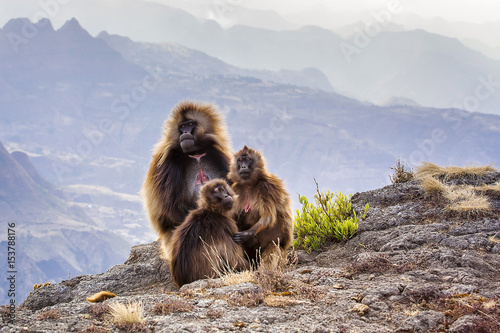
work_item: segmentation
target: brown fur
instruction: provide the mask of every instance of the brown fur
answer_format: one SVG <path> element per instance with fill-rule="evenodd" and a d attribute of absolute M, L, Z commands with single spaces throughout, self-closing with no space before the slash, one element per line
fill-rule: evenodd
<path fill-rule="evenodd" d="M 230 216 L 231 208 L 224 208 L 213 195 L 214 188 L 224 186 L 230 196 L 234 198 L 234 193 L 224 180 L 218 179 L 209 182 L 201 188 L 198 202 L 199 208 L 190 212 L 185 221 L 173 232 L 171 254 L 171 271 L 175 282 L 179 287 L 199 279 L 214 277 L 220 274 L 248 268 L 248 264 L 243 255 L 243 248 L 232 239 L 238 230 L 236 223 Z"/>
<path fill-rule="evenodd" d="M 236 153 L 233 159 L 228 177 L 233 183 L 232 188 L 238 196 L 233 212 L 238 225 L 239 231 L 253 230 L 255 236 L 246 241 L 242 245 L 250 260 L 258 260 L 259 252 L 263 261 L 268 263 L 275 262 L 278 258 L 286 258 L 286 250 L 291 246 L 293 239 L 293 218 L 290 199 L 281 180 L 266 171 L 264 159 L 259 152 L 245 146 L 242 150 Z M 238 173 L 237 159 L 247 153 L 253 160 L 252 172 L 249 178 L 244 181 Z M 247 214 L 241 212 L 249 202 L 251 209 Z"/>
<path fill-rule="evenodd" d="M 189 119 L 196 120 L 201 125 L 198 134 L 205 134 L 213 136 L 216 142 L 214 146 L 225 155 L 229 161 L 231 158 L 231 147 L 229 137 L 223 118 L 215 106 L 208 103 L 198 103 L 191 101 L 183 101 L 175 106 L 172 111 L 171 116 L 165 121 L 164 128 L 164 138 L 154 148 L 153 156 L 159 159 L 154 159 L 158 165 L 164 162 L 168 151 L 179 145 L 179 137 L 177 133 L 177 125 L 184 120 Z"/>
<path fill-rule="evenodd" d="M 231 153 L 229 138 L 223 118 L 214 105 L 205 103 L 197 103 L 190 101 L 183 101 L 174 107 L 170 116 L 164 123 L 163 136 L 154 148 L 149 170 L 146 176 L 141 192 L 144 201 L 144 205 L 153 227 L 163 241 L 165 253 L 169 253 L 168 247 L 173 230 L 182 223 L 189 211 L 196 208 L 197 191 L 192 189 L 191 178 L 187 174 L 188 170 L 192 170 L 195 160 L 182 151 L 179 140 L 180 135 L 178 127 L 181 122 L 188 120 L 195 120 L 198 124 L 195 130 L 195 136 L 206 142 L 206 156 L 201 159 L 204 166 L 208 168 L 207 174 L 213 179 L 226 177 L 228 171 Z"/>

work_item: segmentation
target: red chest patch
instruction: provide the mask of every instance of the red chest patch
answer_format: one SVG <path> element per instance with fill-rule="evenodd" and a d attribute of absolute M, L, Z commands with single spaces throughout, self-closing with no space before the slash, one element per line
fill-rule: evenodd
<path fill-rule="evenodd" d="M 196 178 L 195 185 L 198 185 L 207 183 L 211 179 L 203 171 L 200 166 L 200 168 L 197 174 Z"/>
<path fill-rule="evenodd" d="M 247 197 L 246 202 L 245 200 L 245 204 L 243 208 L 245 212 L 246 213 L 247 213 L 252 210 L 250 197 Z"/>
<path fill-rule="evenodd" d="M 210 179 L 209 176 L 202 170 L 201 163 L 200 161 L 201 157 L 205 156 L 205 153 L 198 155 L 188 155 L 191 157 L 196 159 L 198 163 L 199 169 L 198 173 L 197 173 L 195 181 L 195 185 L 202 185 L 206 183 L 211 180 Z"/>
<path fill-rule="evenodd" d="M 247 213 L 252 210 L 252 204 L 251 206 L 252 197 L 251 192 L 249 187 L 248 189 L 248 194 L 243 208 L 245 212 L 246 213 Z"/>

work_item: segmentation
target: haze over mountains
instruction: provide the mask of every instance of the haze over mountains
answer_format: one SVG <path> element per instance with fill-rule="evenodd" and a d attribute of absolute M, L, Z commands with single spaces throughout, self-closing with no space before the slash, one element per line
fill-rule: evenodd
<path fill-rule="evenodd" d="M 40 175 L 31 164 L 27 155 L 17 151 L 9 154 L 0 142 L 0 220 L 6 231 L 8 222 L 16 225 L 9 229 L 15 230 L 15 242 L 14 247 L 15 269 L 18 278 L 16 282 L 16 299 L 19 303 L 26 297 L 35 283 L 54 282 L 76 275 L 87 274 L 91 272 L 98 273 L 123 260 L 127 254 L 126 244 L 130 245 L 130 241 L 96 224 L 81 207 L 66 200 L 65 193 L 57 189 Z M 3 278 L 0 282 L 0 301 L 3 305 L 8 302 L 9 281 Z M 2 251 L 0 259 L 7 264 L 7 251 Z M 7 250 L 7 241 L 2 238 L 1 245 Z"/>
<path fill-rule="evenodd" d="M 382 105 L 394 98 L 407 98 L 423 106 L 444 108 L 457 107 L 471 111 L 500 114 L 500 93 L 491 94 L 477 103 L 463 103 L 468 98 L 474 98 L 477 86 L 481 84 L 481 78 L 493 82 L 494 91 L 500 89 L 500 60 L 494 60 L 465 46 L 456 37 L 463 39 L 470 45 L 478 45 L 476 40 L 482 36 L 489 36 L 484 42 L 492 47 L 485 52 L 491 56 L 496 54 L 495 47 L 500 46 L 500 39 L 491 31 L 499 31 L 500 22 L 487 25 L 450 23 L 440 19 L 424 19 L 399 11 L 389 11 L 389 7 L 378 10 L 358 13 L 360 20 L 334 29 L 343 29 L 343 35 L 349 35 L 346 30 L 352 32 L 346 40 L 334 31 L 316 26 L 301 26 L 295 23 L 288 24 L 286 19 L 277 20 L 278 14 L 246 8 L 240 3 L 224 3 L 219 6 L 212 4 L 201 5 L 197 2 L 168 2 L 171 6 L 153 2 L 125 1 L 103 1 L 77 2 L 64 5 L 55 16 L 57 20 L 76 16 L 83 25 L 92 27 L 92 34 L 96 35 L 103 30 L 109 33 L 128 37 L 135 41 L 155 43 L 174 42 L 206 53 L 234 66 L 262 70 L 289 70 L 300 71 L 306 68 L 316 68 L 325 74 L 334 90 L 344 95 Z M 253 22 L 274 22 L 276 26 L 263 23 L 250 24 L 242 17 L 252 17 Z M 314 7 L 310 10 L 315 14 L 321 11 Z M 224 20 L 229 20 L 234 24 L 224 24 Z M 325 16 L 332 13 L 325 10 Z"/>
<path fill-rule="evenodd" d="M 494 81 L 480 89 L 481 96 L 489 92 L 491 96 L 479 100 L 479 111 L 497 111 L 497 62 L 467 48 L 458 41 L 421 31 L 382 32 L 348 64 L 338 45 L 349 41 L 330 31 L 316 27 L 277 31 L 240 26 L 224 29 L 214 22 L 201 22 L 191 14 L 163 6 L 150 8 L 159 18 L 141 26 L 128 11 L 144 9 L 127 4 L 120 13 L 111 11 L 94 18 L 116 28 L 90 35 L 75 18 L 55 30 L 48 20 L 36 25 L 36 33 L 28 35 L 22 30 L 31 25 L 27 19 L 12 20 L 0 29 L 0 139 L 9 151 L 0 148 L 0 202 L 2 221 L 18 221 L 26 281 L 23 287 L 76 274 L 102 271 L 109 265 L 120 263 L 130 244 L 154 240 L 137 195 L 148 165 L 152 147 L 159 137 L 162 124 L 176 103 L 185 98 L 215 102 L 225 116 L 235 150 L 247 144 L 263 151 L 270 171 L 283 178 L 296 206 L 298 193 L 310 196 L 315 192 L 314 177 L 322 188 L 352 192 L 375 188 L 386 184 L 390 168 L 399 156 L 412 164 L 426 160 L 445 165 L 486 164 L 499 162 L 500 116 L 449 109 L 425 108 L 417 105 L 444 105 L 463 102 L 482 82 L 478 77 Z M 113 35 L 122 28 L 129 33 L 153 31 L 150 42 L 136 42 L 131 34 Z M 379 98 L 383 107 L 347 97 L 343 93 L 369 100 Z M 153 38 L 165 38 L 169 43 L 152 43 Z M 87 16 L 94 12 L 89 6 Z M 94 242 L 99 242 L 98 254 Z"/>

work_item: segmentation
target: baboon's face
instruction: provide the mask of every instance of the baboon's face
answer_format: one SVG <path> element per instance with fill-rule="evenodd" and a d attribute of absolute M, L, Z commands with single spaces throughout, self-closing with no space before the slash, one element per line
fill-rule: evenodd
<path fill-rule="evenodd" d="M 187 120 L 182 122 L 178 124 L 179 134 L 179 139 L 180 145 L 184 153 L 193 153 L 199 150 L 198 143 L 200 140 L 196 136 L 196 129 L 198 125 L 196 121 L 192 120 Z"/>
<path fill-rule="evenodd" d="M 244 154 L 238 157 L 236 163 L 238 175 L 244 180 L 247 180 L 251 175 L 253 171 L 254 164 L 254 160 L 249 154 L 245 153 Z"/>
<path fill-rule="evenodd" d="M 231 195 L 227 189 L 224 185 L 216 185 L 212 190 L 212 196 L 215 201 L 216 202 L 220 204 L 225 210 L 229 210 L 232 208 L 233 204 L 233 199 Z"/>

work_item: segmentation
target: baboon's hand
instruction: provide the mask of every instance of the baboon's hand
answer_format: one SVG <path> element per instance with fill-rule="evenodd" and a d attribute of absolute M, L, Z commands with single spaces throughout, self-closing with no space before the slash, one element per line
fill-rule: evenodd
<path fill-rule="evenodd" d="M 255 232 L 251 230 L 246 230 L 248 231 L 243 231 L 236 233 L 236 234 L 233 238 L 233 240 L 237 243 L 244 243 L 255 235 Z"/>
<path fill-rule="evenodd" d="M 236 222 L 238 222 L 246 216 L 244 215 L 247 215 L 247 213 L 245 213 L 245 211 L 243 208 L 237 218 Z"/>

